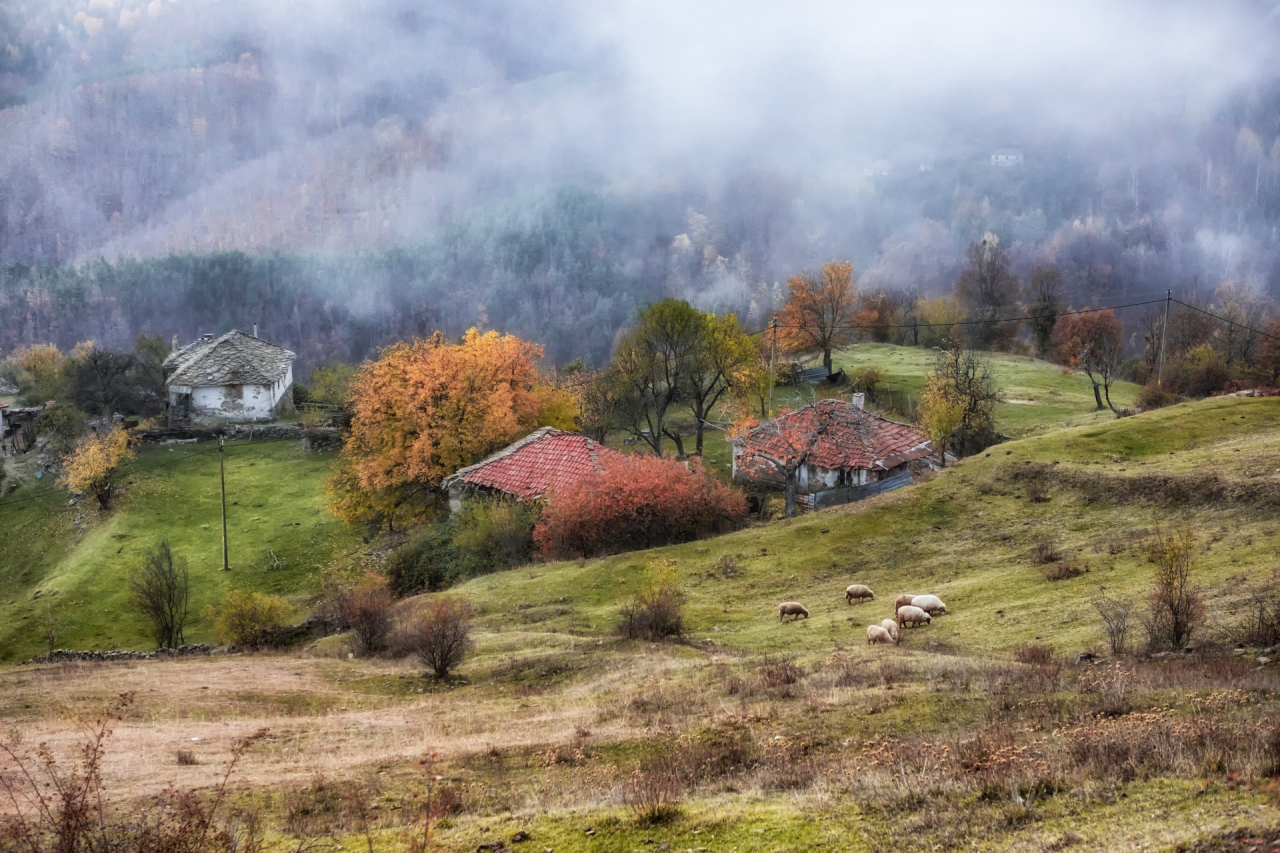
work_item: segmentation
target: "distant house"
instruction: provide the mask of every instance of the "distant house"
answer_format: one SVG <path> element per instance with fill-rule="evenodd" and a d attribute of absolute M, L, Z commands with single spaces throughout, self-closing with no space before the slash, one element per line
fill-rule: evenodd
<path fill-rule="evenodd" d="M 910 462 L 928 459 L 936 454 L 933 443 L 914 427 L 898 423 L 863 410 L 860 399 L 850 402 L 829 399 L 765 422 L 730 440 L 732 447 L 732 479 L 736 484 L 757 489 L 785 489 L 786 477 L 774 460 L 789 458 L 797 460 L 807 451 L 804 465 L 798 469 L 796 506 L 805 511 L 846 503 L 905 486 L 911 482 Z"/>
<path fill-rule="evenodd" d="M 551 427 L 543 427 L 472 465 L 461 469 L 442 481 L 442 488 L 448 490 L 450 509 L 456 511 L 467 497 L 475 495 L 510 495 L 521 501 L 536 500 L 558 487 L 569 484 L 584 476 L 601 471 L 610 458 L 621 458 L 620 454 L 578 433 L 565 432 Z"/>
<path fill-rule="evenodd" d="M 1021 166 L 1024 161 L 1022 150 L 1006 148 L 998 150 L 991 155 L 990 161 L 992 166 L 999 167 L 1010 167 Z"/>
<path fill-rule="evenodd" d="M 257 337 L 235 330 L 216 338 L 209 333 L 180 349 L 175 334 L 172 353 L 163 361 L 171 416 L 188 417 L 198 421 L 216 420 L 240 422 L 275 418 L 281 411 L 293 411 L 292 384 L 292 365 L 296 354 Z"/>

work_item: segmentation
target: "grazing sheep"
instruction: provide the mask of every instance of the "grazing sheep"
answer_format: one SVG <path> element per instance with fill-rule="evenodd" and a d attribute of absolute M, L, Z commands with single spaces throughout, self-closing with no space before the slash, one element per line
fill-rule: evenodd
<path fill-rule="evenodd" d="M 914 625 L 921 623 L 928 624 L 931 622 L 931 616 L 925 611 L 917 607 L 911 605 L 907 605 L 898 609 L 897 614 L 897 621 L 900 627 L 904 627 L 908 623 Z"/>
<path fill-rule="evenodd" d="M 802 616 L 807 620 L 809 617 L 809 612 L 801 603 L 790 601 L 779 604 L 779 615 L 781 622 L 787 614 L 795 617 L 792 621 L 797 621 Z"/>
<path fill-rule="evenodd" d="M 874 644 L 896 644 L 896 639 L 890 632 L 880 625 L 871 625 L 866 628 L 867 636 L 867 641 L 869 645 Z"/>
<path fill-rule="evenodd" d="M 854 599 L 862 600 L 867 599 L 874 600 L 875 597 L 873 591 L 868 586 L 860 584 L 851 584 L 846 589 L 846 602 L 851 604 Z"/>
<path fill-rule="evenodd" d="M 947 608 L 941 599 L 934 595 L 919 595 L 914 597 L 911 604 L 931 614 L 938 613 L 947 613 Z"/>
<path fill-rule="evenodd" d="M 895 613 L 900 607 L 911 605 L 916 594 L 901 594 L 896 597 L 894 607 Z"/>
<path fill-rule="evenodd" d="M 895 620 L 886 618 L 880 623 L 883 628 L 890 633 L 893 638 L 895 643 L 899 641 L 900 637 L 898 624 Z"/>

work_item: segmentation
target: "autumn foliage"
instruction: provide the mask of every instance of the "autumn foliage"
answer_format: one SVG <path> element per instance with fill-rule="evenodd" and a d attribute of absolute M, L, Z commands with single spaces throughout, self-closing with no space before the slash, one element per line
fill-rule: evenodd
<path fill-rule="evenodd" d="M 568 392 L 542 379 L 536 365 L 543 348 L 515 337 L 471 329 L 458 344 L 437 333 L 429 339 L 398 343 L 382 351 L 379 359 L 363 366 L 351 383 L 352 427 L 342 454 L 347 465 L 328 484 L 334 511 L 350 522 L 385 526 L 396 520 L 419 520 L 418 515 L 405 509 L 408 504 L 426 504 L 444 477 L 543 425 L 574 429 L 577 406 Z"/>
<path fill-rule="evenodd" d="M 852 267 L 849 262 L 832 261 L 822 267 L 820 280 L 806 275 L 795 275 L 787 281 L 790 289 L 787 303 L 779 316 L 780 342 L 786 351 L 795 352 L 821 351 L 828 372 L 832 370 L 832 351 L 854 344 L 859 337 L 857 292 L 853 284 Z"/>
<path fill-rule="evenodd" d="M 82 439 L 66 461 L 66 470 L 62 480 L 69 490 L 83 492 L 96 498 L 103 509 L 108 507 L 117 486 L 116 471 L 120 463 L 134 455 L 129 446 L 129 437 L 122 428 L 116 426 L 103 434 L 92 434 Z"/>
<path fill-rule="evenodd" d="M 695 463 L 687 464 L 659 457 L 635 455 L 614 461 L 601 473 L 581 479 L 552 493 L 534 532 L 535 543 L 546 558 L 590 557 L 683 542 L 731 529 L 746 513 L 746 500 L 740 493 L 722 484 Z"/>

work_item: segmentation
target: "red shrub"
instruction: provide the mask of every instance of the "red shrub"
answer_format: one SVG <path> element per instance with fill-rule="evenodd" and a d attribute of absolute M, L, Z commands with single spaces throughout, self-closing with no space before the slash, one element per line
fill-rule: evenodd
<path fill-rule="evenodd" d="M 643 549 L 687 541 L 733 528 L 746 513 L 745 497 L 716 480 L 695 463 L 687 464 L 658 457 L 636 455 L 612 462 L 604 472 L 582 479 L 551 494 L 533 535 L 542 554 L 549 558 L 586 557 Z"/>

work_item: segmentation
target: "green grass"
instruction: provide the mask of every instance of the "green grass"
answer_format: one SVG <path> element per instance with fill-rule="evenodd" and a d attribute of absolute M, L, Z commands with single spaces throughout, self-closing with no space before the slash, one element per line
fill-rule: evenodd
<path fill-rule="evenodd" d="M 1024 437 L 1063 427 L 1110 420 L 1114 417 L 1109 410 L 1098 412 L 1089 379 L 1082 374 L 1064 374 L 1060 366 L 1028 357 L 1005 354 L 989 354 L 993 370 L 1007 401 L 997 409 L 997 427 L 1012 437 Z M 835 354 L 834 365 L 849 372 L 861 367 L 876 366 L 884 371 L 884 388 L 889 406 L 906 411 L 908 395 L 912 404 L 917 403 L 934 364 L 934 352 L 927 349 L 868 343 Z M 1117 407 L 1131 407 L 1141 387 L 1129 382 L 1118 382 L 1111 388 L 1111 398 Z"/>
<path fill-rule="evenodd" d="M 910 644 L 1007 653 L 1020 645 L 1041 640 L 1065 650 L 1095 647 L 1101 639 L 1088 596 L 1102 588 L 1137 599 L 1145 596 L 1151 568 L 1142 559 L 1135 535 L 1158 523 L 1192 525 L 1203 550 L 1196 565 L 1199 582 L 1210 588 L 1230 587 L 1225 581 L 1242 573 L 1258 581 L 1271 569 L 1280 546 L 1275 518 L 1251 506 L 1185 506 L 1162 503 L 1159 493 L 1127 501 L 1094 500 L 1064 485 L 1053 486 L 1048 502 L 1031 503 L 1014 471 L 1027 463 L 1043 463 L 1062 474 L 1097 475 L 1142 493 L 1143 476 L 1195 476 L 1206 470 L 1280 486 L 1280 399 L 1219 398 L 1003 444 L 986 454 L 962 461 L 936 480 L 869 501 L 746 530 L 711 540 L 575 564 L 537 566 L 473 580 L 458 590 L 476 602 L 492 626 L 511 632 L 556 630 L 602 637 L 611 631 L 619 606 L 638 590 L 650 568 L 666 560 L 677 563 L 688 592 L 688 621 L 694 637 L 744 651 L 787 653 L 810 657 L 861 644 L 863 626 L 890 615 L 892 597 L 899 592 L 935 592 L 954 612 L 928 628 L 907 632 Z M 1030 557 L 1037 541 L 1048 538 L 1083 572 L 1070 580 L 1047 581 Z M 775 605 L 790 599 L 807 603 L 812 618 L 780 626 Z M 867 583 L 877 592 L 878 601 L 847 608 L 841 592 L 851 582 Z M 509 624 L 512 606 L 551 615 L 536 625 Z M 725 579 L 716 569 L 725 556 L 735 561 L 741 574 Z"/>
<path fill-rule="evenodd" d="M 161 536 L 168 536 L 175 555 L 188 561 L 191 580 L 191 615 L 185 637 L 189 642 L 212 641 L 211 626 L 199 616 L 205 606 L 218 603 L 229 588 L 241 588 L 283 595 L 302 606 L 317 588 L 319 575 L 336 552 L 352 549 L 356 541 L 326 509 L 323 484 L 329 475 L 333 454 L 308 453 L 298 441 L 231 446 L 225 452 L 231 572 L 221 572 L 221 529 L 218 455 L 212 444 L 172 447 L 144 446 L 128 468 L 127 487 L 105 514 L 89 499 L 70 505 L 66 494 L 45 481 L 28 480 L 0 504 L 0 661 L 20 660 L 45 650 L 41 625 L 49 615 L 57 626 L 60 648 L 153 648 L 145 627 L 128 603 L 127 576 Z"/>

